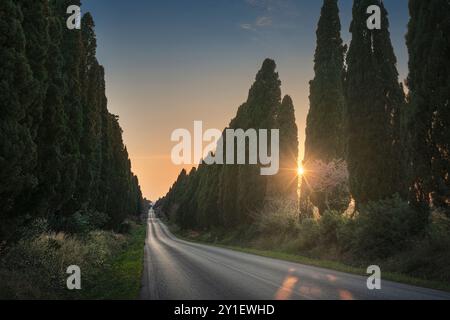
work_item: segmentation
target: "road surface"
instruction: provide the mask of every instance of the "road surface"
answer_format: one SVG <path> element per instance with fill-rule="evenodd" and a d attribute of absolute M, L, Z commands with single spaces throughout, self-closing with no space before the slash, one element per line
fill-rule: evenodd
<path fill-rule="evenodd" d="M 300 300 L 315 299 L 338 300 L 381 299 L 410 299 L 414 300 L 443 299 L 450 299 L 449 293 L 406 285 L 382 280 L 382 290 L 367 290 L 367 278 L 350 274 L 247 254 L 221 248 L 187 242 L 176 238 L 159 219 L 157 219 L 151 210 L 148 221 L 148 229 L 145 250 L 144 273 L 142 283 L 141 298 L 147 300 L 275 300 Z"/>

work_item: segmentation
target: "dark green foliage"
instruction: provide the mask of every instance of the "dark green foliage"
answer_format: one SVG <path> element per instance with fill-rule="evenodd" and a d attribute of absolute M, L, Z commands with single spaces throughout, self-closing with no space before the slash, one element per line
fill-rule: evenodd
<path fill-rule="evenodd" d="M 276 114 L 276 126 L 280 131 L 280 172 L 273 179 L 272 183 L 269 182 L 267 193 L 278 197 L 282 197 L 297 201 L 298 195 L 298 177 L 297 173 L 298 163 L 299 144 L 298 137 L 298 130 L 296 122 L 294 105 L 290 96 L 285 96 Z"/>
<path fill-rule="evenodd" d="M 33 77 L 26 55 L 26 41 L 22 25 L 23 19 L 19 5 L 13 0 L 0 1 L 0 59 L 1 63 L 0 74 L 0 111 L 1 115 L 0 122 L 0 187 L 0 240 L 14 234 L 15 226 L 25 219 L 24 215 L 19 217 L 13 210 L 18 203 L 18 199 L 22 196 L 24 191 L 34 187 L 37 181 L 33 171 L 36 159 L 36 147 L 28 120 L 29 113 L 35 101 L 32 93 L 36 91 L 37 84 Z"/>
<path fill-rule="evenodd" d="M 219 190 L 218 205 L 220 212 L 222 220 L 223 226 L 226 228 L 230 228 L 235 227 L 238 223 L 239 214 L 238 209 L 238 204 L 237 200 L 238 196 L 237 179 L 239 172 L 239 167 L 236 165 L 225 165 L 221 170 L 219 180 Z"/>
<path fill-rule="evenodd" d="M 401 183 L 402 173 L 399 156 L 399 114 L 404 104 L 404 94 L 401 85 L 398 81 L 398 73 L 396 67 L 396 59 L 390 39 L 387 13 L 382 2 L 378 0 L 355 0 L 353 10 L 353 19 L 350 30 L 352 34 L 352 39 L 347 58 L 348 69 L 346 80 L 348 153 L 347 158 L 350 176 L 350 190 L 357 204 L 362 204 L 373 201 L 386 199 L 401 191 Z M 368 30 L 367 25 L 367 17 L 366 10 L 369 5 L 377 5 L 381 7 L 382 21 L 382 30 Z"/>
<path fill-rule="evenodd" d="M 409 207 L 408 203 L 404 202 L 398 196 L 394 198 L 377 202 L 371 202 L 361 207 L 359 215 L 354 223 L 352 233 L 352 239 L 346 244 L 354 250 L 355 254 L 365 259 L 383 259 L 400 252 L 408 247 L 410 241 L 416 236 L 423 226 L 417 223 L 418 219 L 418 213 Z"/>
<path fill-rule="evenodd" d="M 317 31 L 317 46 L 315 56 L 315 78 L 310 83 L 310 109 L 307 121 L 305 152 L 305 164 L 314 159 L 318 159 L 327 163 L 335 159 L 344 159 L 344 146 L 345 142 L 343 137 L 344 121 L 344 95 L 343 88 L 344 66 L 344 60 L 345 48 L 340 34 L 341 28 L 337 0 L 325 0 L 322 10 Z"/>
<path fill-rule="evenodd" d="M 45 64 L 45 71 L 47 74 L 47 87 L 44 100 L 42 118 L 38 130 L 36 141 L 38 148 L 37 171 L 39 184 L 32 194 L 32 198 L 28 200 L 34 210 L 40 215 L 50 215 L 58 211 L 64 200 L 63 194 L 57 190 L 62 187 L 63 164 L 64 158 L 62 151 L 64 144 L 64 140 L 67 133 L 67 121 L 64 108 L 65 82 L 63 71 L 64 60 L 60 48 L 62 40 L 62 31 L 61 20 L 54 16 L 53 12 L 49 10 L 48 27 L 48 34 L 52 41 L 48 43 L 47 54 Z"/>
<path fill-rule="evenodd" d="M 450 216 L 450 180 L 449 176 L 450 166 L 450 108 L 449 104 L 450 94 L 450 33 L 450 2 L 445 0 L 420 1 L 410 0 L 409 5 L 411 18 L 407 38 L 410 59 L 409 64 L 410 73 L 408 78 L 409 94 L 409 104 L 405 119 L 409 141 L 409 153 L 410 201 L 418 208 L 426 213 L 430 205 L 442 209 Z"/>
<path fill-rule="evenodd" d="M 341 25 L 337 0 L 325 0 L 322 9 L 317 31 L 317 43 L 314 68 L 316 77 L 310 83 L 310 108 L 307 120 L 304 165 L 307 169 L 309 164 L 318 160 L 328 163 L 332 161 L 345 158 L 344 111 L 345 113 L 344 88 L 343 84 L 344 76 L 344 57 L 346 49 L 341 38 Z M 308 200 L 321 209 L 325 206 L 323 197 L 310 189 L 307 182 L 303 180 L 301 195 L 302 211 L 306 211 Z"/>
<path fill-rule="evenodd" d="M 203 165 L 199 169 L 199 173 L 201 177 L 198 188 L 197 197 L 198 201 L 197 214 L 198 228 L 205 229 L 221 225 L 222 221 L 218 208 L 219 192 L 220 166 L 216 165 L 212 165 L 210 168 Z"/>
<path fill-rule="evenodd" d="M 82 96 L 80 72 L 82 51 L 81 33 L 77 30 L 68 30 L 66 27 L 66 10 L 69 5 L 80 5 L 80 1 L 62 0 L 52 0 L 51 4 L 54 9 L 55 15 L 60 18 L 63 35 L 61 49 L 64 61 L 63 71 L 64 79 L 66 83 L 66 89 L 64 97 L 64 109 L 66 116 L 67 126 L 67 135 L 63 144 L 64 166 L 65 170 L 63 171 L 61 192 L 65 194 L 60 214 L 69 216 L 79 209 L 79 201 L 76 196 L 77 184 L 79 180 L 80 163 L 81 159 L 80 151 L 80 147 L 83 125 L 83 117 L 81 100 Z"/>
<path fill-rule="evenodd" d="M 270 59 L 266 59 L 263 64 L 257 75 L 254 83 L 249 91 L 247 102 L 239 108 L 237 115 L 230 123 L 230 128 L 235 129 L 269 129 L 274 128 L 275 122 L 275 115 L 281 103 L 281 82 L 278 74 L 276 71 L 276 65 L 274 61 Z"/>
<path fill-rule="evenodd" d="M 224 206 L 231 208 L 224 209 L 223 213 L 226 224 L 231 226 L 244 225 L 253 221 L 255 213 L 263 207 L 266 194 L 268 179 L 260 174 L 260 165 L 237 165 L 232 168 L 226 168 L 223 173 L 225 175 L 229 174 L 232 176 L 223 176 L 224 183 L 221 196 L 224 201 L 231 201 L 236 203 L 234 205 L 230 204 Z M 254 83 L 249 91 L 248 99 L 239 109 L 236 117 L 230 122 L 230 129 L 271 129 L 277 127 L 276 116 L 281 104 L 281 82 L 276 71 L 276 65 L 274 61 L 270 59 L 266 59 L 257 75 Z"/>
<path fill-rule="evenodd" d="M 24 0 L 19 0 L 18 3 L 21 9 L 23 16 L 23 20 L 22 25 L 24 33 L 26 37 L 26 56 L 36 82 L 36 89 L 27 93 L 33 100 L 27 113 L 27 125 L 30 129 L 33 139 L 35 139 L 39 128 L 43 111 L 43 106 L 48 84 L 47 82 L 48 74 L 46 65 L 48 57 L 47 53 L 50 40 L 48 29 L 48 14 L 49 7 L 48 0 L 38 0 L 34 1 Z"/>
<path fill-rule="evenodd" d="M 0 242 L 16 239 L 27 233 L 27 228 L 37 219 L 43 218 L 48 220 L 50 229 L 75 233 L 84 233 L 97 228 L 122 228 L 122 223 L 128 215 L 139 215 L 145 208 L 137 177 L 133 175 L 128 154 L 122 139 L 122 132 L 117 117 L 108 112 L 105 91 L 104 69 L 96 60 L 96 43 L 93 20 L 90 14 L 83 16 L 82 30 L 68 30 L 65 26 L 66 10 L 69 5 L 80 5 L 79 1 L 65 0 L 11 1 L 1 1 L 0 12 L 1 74 L 0 166 L 1 187 L 0 192 Z"/>
<path fill-rule="evenodd" d="M 87 13 L 82 17 L 81 28 L 81 35 L 83 54 L 81 61 L 80 70 L 82 97 L 82 119 L 83 127 L 80 145 L 81 167 L 78 183 L 78 191 L 77 198 L 81 205 L 86 206 L 90 206 L 98 196 L 98 184 L 100 176 L 101 164 L 101 112 L 105 86 L 103 77 L 104 73 L 103 69 L 98 63 L 96 57 L 96 41 L 94 29 L 95 25 L 91 15 Z"/>

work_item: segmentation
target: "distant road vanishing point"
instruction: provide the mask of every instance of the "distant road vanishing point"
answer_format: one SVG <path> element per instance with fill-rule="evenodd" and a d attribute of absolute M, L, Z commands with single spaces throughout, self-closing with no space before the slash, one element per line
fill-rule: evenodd
<path fill-rule="evenodd" d="M 144 272 L 142 282 L 141 299 L 148 300 L 310 300 L 365 300 L 369 299 L 404 300 L 433 300 L 450 299 L 450 293 L 406 285 L 388 281 L 382 281 L 382 290 L 368 290 L 367 285 L 367 278 L 360 276 L 243 253 L 221 248 L 188 242 L 176 238 L 151 210 L 149 215 L 147 236 L 145 250 Z"/>

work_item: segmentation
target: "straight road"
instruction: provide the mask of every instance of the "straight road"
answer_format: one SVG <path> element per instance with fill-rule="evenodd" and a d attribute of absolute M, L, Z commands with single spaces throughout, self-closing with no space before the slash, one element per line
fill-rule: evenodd
<path fill-rule="evenodd" d="M 205 245 L 187 242 L 176 238 L 160 220 L 156 218 L 154 212 L 150 211 L 145 249 L 145 268 L 142 283 L 141 298 L 148 300 L 272 300 L 305 300 L 309 299 L 346 300 L 374 299 L 413 300 L 450 299 L 450 293 L 416 287 L 382 280 L 382 290 L 367 290 L 367 278 L 355 275 L 263 257 Z"/>

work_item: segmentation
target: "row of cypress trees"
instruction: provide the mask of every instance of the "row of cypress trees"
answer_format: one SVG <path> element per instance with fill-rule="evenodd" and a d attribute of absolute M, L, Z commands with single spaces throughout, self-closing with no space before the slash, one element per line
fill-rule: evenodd
<path fill-rule="evenodd" d="M 69 5 L 81 5 L 79 0 L 2 0 L 0 4 L 0 102 L 1 113 L 0 124 L 0 241 L 20 236 L 18 232 L 37 218 L 47 218 L 54 229 L 70 231 L 76 217 L 85 219 L 96 212 L 98 227 L 117 228 L 127 215 L 141 213 L 142 197 L 137 177 L 133 175 L 126 147 L 123 142 L 118 117 L 108 112 L 105 91 L 105 72 L 96 59 L 96 40 L 92 16 L 88 13 L 83 16 L 81 30 L 70 30 L 66 28 L 66 10 Z"/>
<path fill-rule="evenodd" d="M 314 65 L 315 77 L 310 84 L 310 110 L 307 122 L 304 166 L 316 160 L 327 162 L 339 159 L 347 160 L 349 175 L 349 191 L 358 207 L 367 203 L 386 199 L 398 195 L 421 212 L 419 224 L 425 225 L 431 208 L 442 210 L 450 215 L 449 147 L 450 131 L 450 67 L 448 58 L 450 49 L 449 30 L 450 3 L 446 0 L 409 1 L 410 19 L 407 42 L 410 57 L 407 95 L 399 79 L 396 56 L 390 39 L 388 13 L 382 0 L 354 0 L 351 28 L 352 39 L 349 48 L 342 43 L 338 0 L 324 0 L 317 31 L 317 46 Z M 252 213 L 260 209 L 274 190 L 282 190 L 280 194 L 290 193 L 279 185 L 257 175 L 257 168 L 250 166 L 202 166 L 189 172 L 183 171 L 167 195 L 157 204 L 183 227 L 229 227 L 246 224 L 256 218 Z M 274 72 L 274 63 L 267 59 L 250 92 L 248 101 L 240 107 L 237 116 L 230 124 L 230 128 L 284 128 L 287 139 L 282 144 L 288 155 L 288 168 L 297 163 L 293 154 L 298 150 L 297 137 L 292 102 L 287 96 L 279 108 L 281 97 L 278 77 Z M 300 203 L 311 202 L 323 211 L 325 198 L 309 189 L 308 184 L 303 180 Z M 381 10 L 381 30 L 370 30 L 367 26 L 367 7 L 377 5 Z M 286 178 L 279 180 L 286 184 Z"/>
<path fill-rule="evenodd" d="M 247 101 L 239 107 L 236 117 L 230 123 L 228 129 L 280 129 L 280 170 L 278 175 L 270 177 L 260 176 L 260 165 L 207 165 L 203 163 L 197 168 L 192 169 L 189 175 L 184 169 L 175 183 L 165 197 L 157 202 L 156 206 L 160 208 L 175 222 L 183 228 L 205 229 L 216 228 L 231 228 L 252 223 L 256 218 L 255 213 L 259 211 L 267 200 L 282 197 L 288 199 L 296 199 L 298 185 L 296 168 L 298 163 L 298 136 L 293 103 L 290 97 L 286 96 L 282 99 L 281 84 L 274 60 L 266 59 L 263 64 L 261 70 L 256 74 L 256 79 L 249 92 Z"/>
<path fill-rule="evenodd" d="M 408 29 L 407 42 L 409 53 L 409 65 L 410 73 L 407 81 L 410 92 L 408 99 L 409 107 L 405 116 L 405 124 L 407 135 L 409 152 L 408 175 L 411 187 L 409 199 L 420 209 L 427 208 L 430 204 L 435 207 L 444 209 L 450 216 L 450 92 L 450 0 L 434 0 L 425 2 L 416 0 L 410 0 L 409 7 L 411 18 Z"/>
<path fill-rule="evenodd" d="M 449 147 L 450 137 L 449 127 L 450 115 L 449 97 L 450 93 L 450 72 L 449 55 L 450 45 L 449 30 L 450 2 L 445 0 L 418 1 L 410 0 L 409 7 L 411 16 L 407 38 L 407 43 L 410 57 L 408 82 L 409 92 L 406 96 L 396 67 L 397 61 L 390 38 L 388 15 L 382 0 L 354 0 L 353 19 L 350 29 L 353 38 L 347 51 L 341 39 L 338 0 L 324 0 L 317 33 L 317 46 L 315 58 L 315 79 L 311 82 L 310 109 L 307 123 L 305 153 L 305 165 L 315 160 L 327 162 L 337 159 L 346 159 L 348 164 L 350 191 L 357 207 L 372 201 L 384 200 L 397 194 L 424 213 L 422 217 L 425 223 L 430 208 L 438 208 L 450 215 Z M 372 5 L 378 5 L 381 9 L 381 30 L 368 30 L 366 9 Z M 319 208 L 323 199 L 313 196 L 307 184 L 303 182 L 302 200 L 309 199 Z"/>

